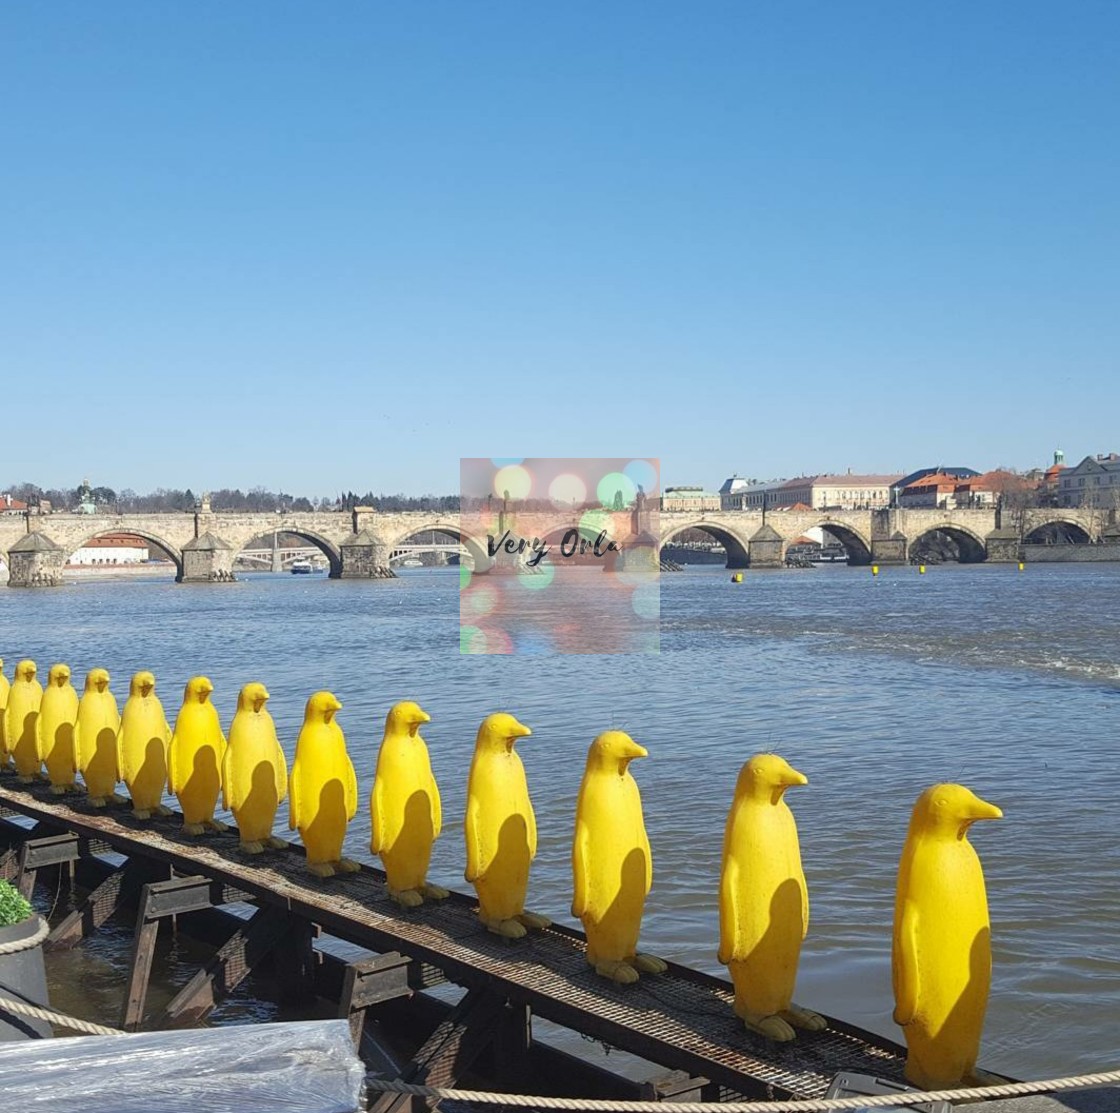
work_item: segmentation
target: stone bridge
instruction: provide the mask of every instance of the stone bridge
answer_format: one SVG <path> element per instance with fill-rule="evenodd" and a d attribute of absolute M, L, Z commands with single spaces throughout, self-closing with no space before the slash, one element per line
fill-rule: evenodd
<path fill-rule="evenodd" d="M 688 529 L 700 530 L 719 542 L 727 553 L 728 567 L 782 567 L 787 547 L 814 527 L 824 528 L 844 546 L 852 564 L 906 564 L 913 547 L 927 535 L 940 531 L 957 542 L 963 561 L 1017 561 L 1024 547 L 1041 538 L 1047 526 L 1062 525 L 1080 542 L 1120 541 L 1120 531 L 1105 513 L 1086 509 L 1033 509 L 1012 513 L 989 509 L 844 510 L 840 511 L 713 511 L 705 512 L 669 511 L 659 514 L 659 542 L 663 546 Z"/>
<path fill-rule="evenodd" d="M 348 511 L 279 514 L 211 511 L 206 504 L 192 513 L 110 515 L 67 513 L 10 515 L 0 516 L 0 553 L 7 554 L 10 586 L 52 586 L 62 582 L 62 570 L 72 554 L 96 537 L 119 532 L 142 537 L 174 562 L 178 582 L 224 582 L 232 580 L 232 562 L 254 539 L 280 531 L 292 534 L 323 553 L 329 562 L 331 578 L 389 578 L 390 557 L 418 532 L 434 530 L 459 539 L 459 516 L 419 511 L 382 513 L 363 507 Z M 479 544 L 468 538 L 462 541 L 479 568 L 487 563 L 485 539 Z"/>
<path fill-rule="evenodd" d="M 329 562 L 331 578 L 391 578 L 390 560 L 415 534 L 434 530 L 460 541 L 477 570 L 490 566 L 485 539 L 462 535 L 458 515 L 418 511 L 382 513 L 362 506 L 352 511 L 276 514 L 211 511 L 205 502 L 192 513 L 117 515 L 64 513 L 0 515 L 0 553 L 6 553 L 10 586 L 52 586 L 61 582 L 63 568 L 71 555 L 95 537 L 118 532 L 141 536 L 173 560 L 178 582 L 224 582 L 232 579 L 233 559 L 256 538 L 279 531 L 295 535 L 322 552 Z M 724 545 L 730 567 L 780 567 L 788 547 L 812 527 L 823 527 L 845 547 L 853 563 L 905 564 L 915 543 L 938 530 L 957 540 L 964 560 L 1015 561 L 1045 527 L 1061 523 L 1081 542 L 1120 542 L 1120 528 L 1108 515 L 1089 509 L 1035 509 L 1001 517 L 995 509 L 929 510 L 797 511 L 762 511 L 663 512 L 656 516 L 660 547 L 688 529 L 699 529 Z"/>

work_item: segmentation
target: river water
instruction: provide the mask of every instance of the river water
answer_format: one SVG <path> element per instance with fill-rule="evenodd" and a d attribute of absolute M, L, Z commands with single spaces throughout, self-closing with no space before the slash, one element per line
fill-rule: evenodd
<path fill-rule="evenodd" d="M 107 666 L 122 703 L 132 671 L 151 668 L 172 722 L 187 677 L 205 672 L 227 727 L 242 683 L 261 679 L 290 761 L 307 696 L 321 687 L 333 689 L 361 786 L 361 804 L 348 836 L 348 852 L 369 861 L 367 800 L 385 713 L 399 699 L 416 699 L 433 717 L 425 732 L 443 798 L 445 826 L 433 858 L 432 880 L 464 890 L 461 815 L 477 724 L 492 710 L 510 710 L 535 732 L 520 744 L 538 817 L 540 848 L 531 879 L 531 908 L 570 923 L 570 848 L 575 798 L 589 742 L 602 729 L 624 728 L 651 753 L 631 767 L 642 791 L 654 860 L 654 883 L 643 928 L 644 949 L 717 973 L 718 878 L 722 831 L 739 767 L 754 751 L 777 750 L 811 779 L 787 795 L 798 821 L 812 912 L 796 994 L 801 1003 L 899 1039 L 891 1019 L 890 942 L 896 868 L 913 801 L 931 782 L 957 780 L 1004 808 L 1004 821 L 974 826 L 972 836 L 985 868 L 993 930 L 993 983 L 981 1061 L 990 1068 L 1029 1078 L 1120 1067 L 1120 625 L 1120 565 L 984 566 L 884 569 L 876 579 L 867 568 L 746 573 L 740 586 L 723 569 L 695 568 L 663 576 L 661 655 L 469 656 L 459 654 L 457 569 L 406 570 L 392 582 L 328 582 L 322 577 L 254 575 L 235 585 L 189 587 L 156 580 L 85 582 L 52 592 L 0 591 L 0 650 L 10 669 L 19 657 L 70 662 L 79 683 L 90 666 Z M 116 1017 L 128 956 L 127 925 L 91 940 L 54 969 L 54 999 L 82 1015 Z M 153 1005 L 190 975 L 188 943 L 163 953 L 164 975 Z M 224 1020 L 256 1009 L 244 994 L 223 1009 Z"/>

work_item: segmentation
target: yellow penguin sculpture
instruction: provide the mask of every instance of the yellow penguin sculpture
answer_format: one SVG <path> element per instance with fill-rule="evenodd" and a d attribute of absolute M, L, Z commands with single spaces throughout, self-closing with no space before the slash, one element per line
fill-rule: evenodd
<path fill-rule="evenodd" d="M 155 693 L 156 678 L 150 671 L 140 671 L 132 677 L 129 696 L 123 709 L 117 739 L 119 769 L 130 795 L 134 818 L 145 820 L 153 815 L 170 815 L 171 811 L 161 801 L 167 782 L 167 756 L 171 732 L 162 705 Z"/>
<path fill-rule="evenodd" d="M 893 935 L 892 974 L 895 1002 L 894 1021 L 903 1027 L 908 1049 L 905 1077 L 918 1087 L 932 1089 L 985 1082 L 991 1077 L 975 1069 L 991 977 L 990 926 L 982 866 L 966 835 L 973 821 L 1002 818 L 1002 811 L 958 784 L 937 784 L 924 791 L 915 804 L 899 867 Z"/>
<path fill-rule="evenodd" d="M 647 757 L 647 751 L 622 731 L 606 731 L 592 742 L 577 800 L 573 856 L 574 895 L 571 913 L 582 921 L 587 937 L 587 959 L 599 975 L 625 985 L 638 981 L 640 973 L 662 973 L 668 968 L 664 960 L 636 952 L 645 899 L 652 885 L 652 857 L 644 823 L 639 789 L 627 766 L 633 759 Z"/>
<path fill-rule="evenodd" d="M 406 908 L 421 905 L 425 899 L 441 900 L 449 896 L 448 890 L 426 882 L 433 842 L 441 832 L 442 816 L 440 796 L 432 771 L 427 748 L 418 728 L 431 719 L 415 702 L 405 701 L 396 704 L 388 713 L 371 795 L 371 851 L 380 857 L 384 867 L 389 895 L 397 903 Z"/>
<path fill-rule="evenodd" d="M 0 657 L 0 771 L 6 771 L 9 761 L 9 754 L 5 739 L 5 715 L 10 687 L 9 682 L 3 671 L 4 660 Z"/>
<path fill-rule="evenodd" d="M 794 817 L 783 797 L 788 786 L 808 784 L 808 779 L 775 754 L 758 754 L 745 763 L 740 772 L 725 829 L 720 889 L 720 962 L 728 965 L 735 988 L 735 1010 L 748 1028 L 776 1041 L 793 1040 L 795 1027 L 816 1031 L 827 1027 L 824 1018 L 792 1003 L 801 945 L 808 928 L 808 899 Z"/>
<path fill-rule="evenodd" d="M 213 813 L 222 787 L 221 771 L 226 745 L 217 710 L 209 699 L 214 686 L 206 676 L 195 676 L 186 683 L 183 703 L 178 714 L 170 742 L 168 788 L 179 800 L 183 815 L 182 833 L 195 836 L 203 834 L 207 829 L 222 833 L 228 826 L 214 819 Z"/>
<path fill-rule="evenodd" d="M 76 741 L 80 771 L 87 787 L 88 802 L 92 807 L 101 808 L 109 804 L 124 804 L 125 798 L 114 792 L 120 776 L 117 736 L 120 725 L 120 715 L 115 695 L 109 690 L 110 674 L 103 668 L 94 668 L 87 673 L 83 693 L 78 706 Z"/>
<path fill-rule="evenodd" d="M 5 727 L 4 722 L 10 685 L 8 680 L 3 671 L 4 660 L 0 657 L 0 771 L 5 770 L 8 764 L 9 758 L 7 747 L 5 741 Z"/>
<path fill-rule="evenodd" d="M 286 849 L 289 843 L 271 835 L 278 806 L 288 795 L 288 774 L 285 756 L 278 740 L 273 719 L 264 705 L 271 696 L 263 684 L 254 682 L 244 686 L 239 694 L 237 710 L 232 722 L 222 767 L 223 807 L 233 812 L 239 831 L 241 849 L 250 854 L 261 854 L 265 848 Z"/>
<path fill-rule="evenodd" d="M 17 664 L 14 680 L 10 687 L 5 714 L 5 743 L 14 761 L 20 782 L 31 783 L 41 771 L 42 762 L 38 739 L 37 721 L 42 697 L 42 686 L 36 678 L 37 666 L 33 660 L 22 660 Z"/>
<path fill-rule="evenodd" d="M 342 848 L 348 822 L 356 815 L 358 789 L 355 771 L 346 749 L 345 737 L 334 717 L 342 705 L 331 692 L 321 691 L 312 695 L 306 704 L 304 720 L 297 742 L 291 777 L 289 830 L 299 829 L 306 852 L 309 871 L 319 877 L 331 877 L 337 872 L 357 872 L 361 867 L 356 861 L 342 857 Z"/>
<path fill-rule="evenodd" d="M 40 752 L 45 763 L 52 794 L 62 795 L 76 790 L 75 777 L 79 767 L 76 732 L 79 698 L 71 683 L 71 671 L 68 665 L 60 663 L 51 667 L 48 676 L 48 683 L 42 697 L 37 724 Z"/>
<path fill-rule="evenodd" d="M 480 900 L 479 917 L 490 932 L 509 938 L 522 938 L 529 929 L 543 929 L 552 923 L 547 918 L 524 911 L 530 865 L 537 850 L 537 829 L 522 761 L 515 748 L 517 739 L 530 736 L 532 730 L 507 713 L 488 715 L 479 728 L 468 782 L 465 830 L 467 861 L 465 879 L 473 884 Z"/>

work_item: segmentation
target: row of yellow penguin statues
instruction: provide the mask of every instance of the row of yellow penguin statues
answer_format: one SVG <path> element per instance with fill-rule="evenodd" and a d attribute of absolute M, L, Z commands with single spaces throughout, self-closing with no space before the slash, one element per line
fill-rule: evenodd
<path fill-rule="evenodd" d="M 225 829 L 213 816 L 220 795 L 237 822 L 242 848 L 252 854 L 289 845 L 271 835 L 278 806 L 290 794 L 289 828 L 299 830 L 311 872 L 324 877 L 361 868 L 341 854 L 347 825 L 357 810 L 358 783 L 335 715 L 342 705 L 330 691 L 309 698 L 290 776 L 261 683 L 244 686 L 226 742 L 205 676 L 190 679 L 173 731 L 169 727 L 150 672 L 136 673 L 120 717 L 105 669 L 91 669 L 79 701 L 66 665 L 53 666 L 43 692 L 32 661 L 20 661 L 10 691 L 0 663 L 0 769 L 12 759 L 21 781 L 32 782 L 45 764 L 53 793 L 70 792 L 80 771 L 93 806 L 125 801 L 113 791 L 124 780 L 136 818 L 169 813 L 161 802 L 165 786 L 179 798 L 187 835 Z M 971 823 L 1003 814 L 961 785 L 939 784 L 924 791 L 914 808 L 898 874 L 892 960 L 896 1022 L 903 1027 L 909 1051 L 905 1075 L 917 1085 L 932 1087 L 988 1080 L 975 1067 L 989 988 L 991 965 L 988 912 L 981 864 L 966 836 Z M 721 868 L 719 960 L 730 968 L 736 1012 L 750 1029 L 778 1042 L 827 1027 L 825 1019 L 791 1000 L 810 912 L 796 826 L 783 794 L 808 779 L 776 754 L 758 754 L 742 766 L 726 825 Z M 586 930 L 588 961 L 599 975 L 625 985 L 667 969 L 666 962 L 638 950 L 639 930 L 652 879 L 652 857 L 638 788 L 628 765 L 648 752 L 622 731 L 606 731 L 592 742 L 578 796 L 572 856 L 574 890 L 572 911 Z M 469 777 L 465 818 L 466 878 L 477 890 L 480 918 L 488 930 L 513 940 L 549 925 L 548 918 L 524 911 L 529 875 L 538 835 L 523 764 L 514 746 L 532 731 L 506 712 L 487 716 L 478 732 Z M 443 826 L 440 797 L 420 727 L 431 719 L 416 703 L 405 700 L 388 712 L 370 801 L 371 851 L 383 861 L 389 896 L 405 909 L 450 895 L 426 879 L 433 845 Z"/>

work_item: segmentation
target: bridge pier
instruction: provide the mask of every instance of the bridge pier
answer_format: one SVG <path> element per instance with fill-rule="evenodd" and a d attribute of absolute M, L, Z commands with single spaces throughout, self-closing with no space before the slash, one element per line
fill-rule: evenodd
<path fill-rule="evenodd" d="M 986 558 L 987 562 L 1011 563 L 1019 561 L 1022 557 L 1022 539 L 1018 530 L 1007 528 L 998 528 L 988 533 L 985 537 Z"/>
<path fill-rule="evenodd" d="M 341 563 L 339 578 L 349 579 L 396 578 L 396 574 L 389 567 L 390 555 L 389 546 L 366 529 L 355 533 L 340 543 Z"/>
<path fill-rule="evenodd" d="M 785 540 L 771 525 L 765 524 L 750 537 L 748 545 L 750 568 L 780 568 L 784 566 L 784 556 Z M 729 550 L 728 555 L 728 567 L 736 567 Z"/>
<path fill-rule="evenodd" d="M 29 532 L 12 546 L 8 553 L 9 587 L 48 587 L 59 586 L 62 582 L 62 569 L 67 555 L 64 549 L 42 532 Z"/>
<path fill-rule="evenodd" d="M 182 566 L 177 577 L 177 583 L 214 583 L 235 581 L 232 566 L 235 552 L 229 543 L 207 531 L 182 547 Z"/>
<path fill-rule="evenodd" d="M 900 531 L 896 530 L 890 537 L 873 539 L 871 546 L 871 563 L 879 565 L 903 565 L 907 563 L 909 543 L 908 538 Z"/>

